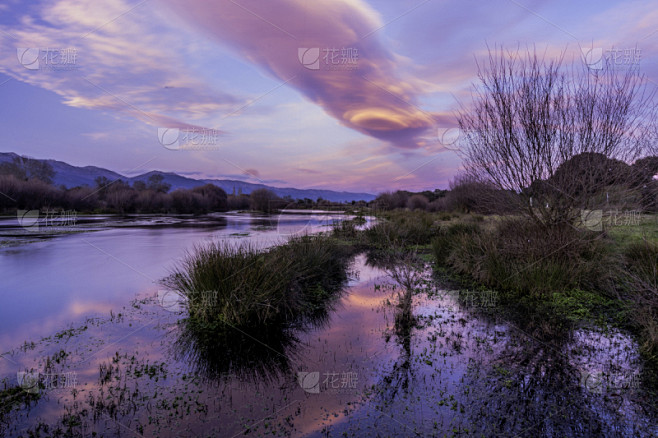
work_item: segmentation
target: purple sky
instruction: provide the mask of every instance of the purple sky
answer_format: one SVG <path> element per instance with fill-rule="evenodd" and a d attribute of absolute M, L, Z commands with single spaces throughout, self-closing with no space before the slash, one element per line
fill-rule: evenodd
<path fill-rule="evenodd" d="M 444 188 L 460 167 L 460 157 L 446 146 L 454 134 L 454 114 L 460 103 L 468 105 L 470 84 L 475 80 L 475 59 L 484 56 L 488 46 L 533 46 L 553 57 L 566 50 L 568 60 L 582 62 L 583 48 L 589 52 L 585 59 L 593 64 L 603 55 L 621 69 L 636 61 L 655 87 L 658 83 L 658 1 L 617 2 L 607 1 L 558 1 L 326 0 L 58 0 L 34 1 L 4 0 L 0 7 L 0 122 L 4 136 L 0 150 L 66 161 L 75 165 L 95 165 L 131 175 L 157 169 L 195 177 L 231 178 L 274 185 L 376 192 L 398 189 L 418 190 Z"/>

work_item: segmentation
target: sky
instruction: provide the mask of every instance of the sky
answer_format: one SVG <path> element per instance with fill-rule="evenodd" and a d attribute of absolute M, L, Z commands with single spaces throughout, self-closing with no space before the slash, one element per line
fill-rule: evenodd
<path fill-rule="evenodd" d="M 534 48 L 549 57 L 564 55 L 568 62 L 585 63 L 594 69 L 602 57 L 621 69 L 637 62 L 653 88 L 658 86 L 658 1 L 585 1 L 501 0 L 484 1 L 400 0 L 47 0 L 43 1 L 5 0 L 0 5 L 0 103 L 1 151 L 107 168 L 131 176 L 154 170 L 170 171 L 194 178 L 236 179 L 282 187 L 319 188 L 376 193 L 400 189 L 415 191 L 445 188 L 461 167 L 459 153 L 454 150 L 456 114 L 469 106 L 471 88 L 477 80 L 477 60 L 482 60 L 490 47 Z"/>

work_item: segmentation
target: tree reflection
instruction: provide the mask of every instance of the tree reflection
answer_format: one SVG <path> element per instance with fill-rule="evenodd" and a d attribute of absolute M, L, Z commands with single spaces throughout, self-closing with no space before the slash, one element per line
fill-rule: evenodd
<path fill-rule="evenodd" d="M 397 300 L 395 307 L 394 331 L 397 342 L 401 348 L 400 356 L 390 373 L 384 376 L 380 384 L 379 393 L 385 402 L 393 402 L 401 389 L 406 394 L 409 390 L 409 386 L 413 376 L 413 369 L 411 365 L 412 352 L 411 343 L 413 330 L 417 325 L 417 320 L 413 313 L 413 296 L 425 281 L 424 275 L 425 269 L 422 262 L 415 253 L 393 247 L 389 252 L 385 253 L 378 252 L 369 254 L 369 263 L 384 269 L 393 281 L 392 288 Z"/>

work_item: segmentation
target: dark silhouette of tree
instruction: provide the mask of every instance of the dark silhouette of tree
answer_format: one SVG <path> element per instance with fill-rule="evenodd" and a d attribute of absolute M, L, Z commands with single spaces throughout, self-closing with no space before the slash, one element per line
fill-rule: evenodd
<path fill-rule="evenodd" d="M 192 193 L 198 194 L 202 196 L 205 206 L 208 211 L 226 211 L 228 207 L 227 198 L 228 198 L 226 192 L 221 188 L 213 184 L 207 184 L 205 185 L 196 187 L 192 189 Z"/>
<path fill-rule="evenodd" d="M 645 184 L 653 180 L 654 176 L 658 175 L 658 156 L 648 156 L 638 160 L 632 165 L 633 169 L 633 173 L 636 179 L 635 181 L 637 185 Z"/>
<path fill-rule="evenodd" d="M 147 188 L 156 192 L 162 193 L 166 193 L 170 190 L 171 186 L 170 184 L 164 182 L 164 176 L 160 174 L 153 174 L 148 177 L 147 182 Z"/>
<path fill-rule="evenodd" d="M 0 174 L 5 175 L 11 175 L 17 179 L 25 181 L 27 177 L 25 170 L 21 166 L 17 165 L 15 159 L 11 162 L 6 162 L 0 163 Z"/>
<path fill-rule="evenodd" d="M 0 174 L 7 174 L 15 176 L 18 179 L 24 180 L 37 179 L 47 184 L 52 184 L 55 172 L 51 164 L 44 160 L 40 160 L 19 156 L 13 157 L 11 162 L 0 163 Z"/>
<path fill-rule="evenodd" d="M 421 194 L 415 194 L 410 197 L 407 203 L 407 207 L 411 210 L 426 210 L 428 206 L 429 202 L 427 197 Z"/>
<path fill-rule="evenodd" d="M 375 207 L 382 210 L 391 210 L 401 208 L 405 208 L 409 199 L 409 196 L 408 192 L 400 191 L 392 192 L 385 192 L 378 195 L 374 202 Z"/>
<path fill-rule="evenodd" d="M 269 213 L 278 208 L 276 204 L 279 199 L 277 195 L 272 191 L 264 188 L 253 190 L 253 192 L 250 195 L 250 206 L 252 210 L 260 211 L 262 212 Z"/>

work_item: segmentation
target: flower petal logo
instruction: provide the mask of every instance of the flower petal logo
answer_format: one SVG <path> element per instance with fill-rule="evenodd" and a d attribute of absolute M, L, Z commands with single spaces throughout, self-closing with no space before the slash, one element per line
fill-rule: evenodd
<path fill-rule="evenodd" d="M 602 394 L 604 386 L 603 372 L 598 372 L 590 373 L 586 371 L 581 371 L 581 384 L 590 392 L 597 394 Z"/>
<path fill-rule="evenodd" d="M 183 304 L 179 295 L 175 291 L 171 290 L 158 290 L 156 298 L 159 305 L 166 310 L 172 312 L 180 312 L 185 309 L 183 309 Z"/>
<path fill-rule="evenodd" d="M 20 226 L 29 231 L 39 231 L 39 210 L 17 210 L 17 219 Z"/>
<path fill-rule="evenodd" d="M 177 128 L 158 128 L 158 139 L 161 144 L 166 148 L 170 150 L 180 150 L 180 143 L 179 139 L 180 135 L 180 130 Z"/>
<path fill-rule="evenodd" d="M 443 298 L 447 301 L 445 305 L 446 308 L 454 312 L 459 311 L 459 306 L 460 290 L 448 290 L 444 292 Z"/>
<path fill-rule="evenodd" d="M 298 58 L 301 65 L 310 70 L 320 70 L 320 47 L 314 48 L 298 48 Z"/>
<path fill-rule="evenodd" d="M 17 56 L 19 63 L 29 70 L 38 70 L 40 67 L 39 59 L 40 49 L 38 48 L 17 48 Z"/>
<path fill-rule="evenodd" d="M 39 394 L 39 377 L 38 373 L 17 372 L 17 377 L 18 385 L 26 392 L 30 394 Z"/>
<path fill-rule="evenodd" d="M 439 136 L 440 142 L 444 147 L 445 149 L 455 151 L 459 150 L 459 141 L 461 137 L 461 130 L 456 127 L 444 129 L 445 128 L 439 128 Z"/>
<path fill-rule="evenodd" d="M 297 380 L 300 386 L 305 392 L 313 394 L 318 394 L 320 391 L 320 374 L 318 370 L 313 372 L 297 372 Z"/>
<path fill-rule="evenodd" d="M 603 49 L 600 47 L 596 48 L 583 48 L 582 51 L 584 61 L 588 68 L 592 70 L 603 70 L 603 63 L 604 59 L 603 54 Z"/>
<path fill-rule="evenodd" d="M 581 210 L 581 218 L 583 226 L 592 231 L 602 231 L 603 228 L 602 223 L 602 210 Z"/>

